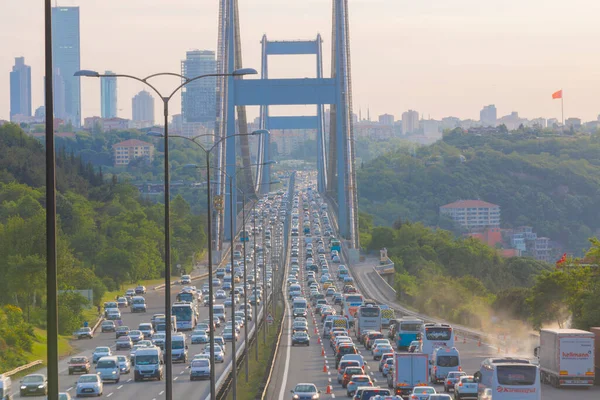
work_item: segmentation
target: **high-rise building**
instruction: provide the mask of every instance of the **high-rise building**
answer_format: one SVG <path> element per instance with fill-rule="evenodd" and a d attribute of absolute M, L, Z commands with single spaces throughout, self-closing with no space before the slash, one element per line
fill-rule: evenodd
<path fill-rule="evenodd" d="M 26 65 L 25 66 L 24 57 L 15 57 L 15 63 L 10 74 L 10 116 L 11 118 L 16 115 L 20 115 L 29 117 L 32 115 L 31 94 L 31 67 Z"/>
<path fill-rule="evenodd" d="M 440 214 L 447 215 L 457 223 L 462 226 L 470 230 L 473 229 L 489 227 L 500 227 L 500 206 L 480 200 L 460 200 L 455 202 L 441 206 L 440 209 Z"/>
<path fill-rule="evenodd" d="M 394 125 L 394 116 L 389 114 L 383 114 L 383 115 L 378 116 L 379 124 L 383 125 L 387 125 L 390 126 Z"/>
<path fill-rule="evenodd" d="M 419 129 L 419 115 L 417 111 L 412 110 L 408 110 L 402 114 L 402 129 L 404 135 L 412 133 Z"/>
<path fill-rule="evenodd" d="M 64 87 L 64 97 L 63 106 L 54 108 L 55 117 L 71 123 L 76 127 L 81 126 L 81 102 L 80 79 L 73 74 L 80 69 L 80 20 L 79 7 L 52 7 L 52 23 L 53 69 L 55 78 L 58 74 L 62 82 L 58 83 Z M 61 94 L 55 92 L 55 103 L 59 103 L 56 98 Z"/>
<path fill-rule="evenodd" d="M 117 77 L 101 77 L 101 118 L 113 118 L 117 117 Z M 114 73 L 110 71 L 106 71 L 104 75 L 114 75 Z"/>
<path fill-rule="evenodd" d="M 138 122 L 147 122 L 150 126 L 154 124 L 154 99 L 149 92 L 143 90 L 133 97 L 132 102 L 132 120 Z"/>
<path fill-rule="evenodd" d="M 191 122 L 214 123 L 216 115 L 216 77 L 207 77 L 195 81 L 185 86 L 182 91 L 182 113 L 184 122 Z M 181 61 L 181 74 L 188 78 L 193 78 L 197 76 L 216 73 L 216 60 L 214 51 L 204 50 L 194 50 L 186 52 L 186 59 Z"/>
<path fill-rule="evenodd" d="M 491 126 L 492 127 L 496 126 L 497 120 L 497 111 L 495 105 L 484 106 L 480 113 L 480 122 L 483 127 L 487 127 Z"/>

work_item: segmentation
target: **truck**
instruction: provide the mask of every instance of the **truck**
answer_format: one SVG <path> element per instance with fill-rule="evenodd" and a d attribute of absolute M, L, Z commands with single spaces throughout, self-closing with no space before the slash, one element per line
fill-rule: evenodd
<path fill-rule="evenodd" d="M 429 378 L 429 355 L 422 353 L 394 353 L 394 370 L 390 380 L 388 376 L 388 386 L 393 389 L 395 394 L 406 397 L 410 396 L 414 388 L 418 386 L 428 386 Z"/>
<path fill-rule="evenodd" d="M 600 327 L 594 327 L 590 328 L 591 332 L 594 333 L 595 337 L 595 358 L 594 356 L 595 362 L 594 361 L 595 366 L 595 370 L 596 374 L 600 374 Z"/>
<path fill-rule="evenodd" d="M 555 387 L 572 386 L 593 386 L 595 377 L 594 358 L 594 334 L 590 332 L 576 329 L 541 329 L 540 334 L 540 346 L 535 348 L 534 353 L 538 358 L 540 369 L 540 376 L 542 383 L 548 383 Z"/>

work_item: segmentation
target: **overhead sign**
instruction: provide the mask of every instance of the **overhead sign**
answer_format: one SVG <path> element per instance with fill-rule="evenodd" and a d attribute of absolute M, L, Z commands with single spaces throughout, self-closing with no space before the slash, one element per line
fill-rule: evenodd
<path fill-rule="evenodd" d="M 267 317 L 267 323 L 270 325 L 272 325 L 274 322 L 273 316 L 269 313 Z"/>

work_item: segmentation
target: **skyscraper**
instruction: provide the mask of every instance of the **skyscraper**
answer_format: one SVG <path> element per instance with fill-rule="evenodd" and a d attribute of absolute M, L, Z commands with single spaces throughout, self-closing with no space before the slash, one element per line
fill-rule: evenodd
<path fill-rule="evenodd" d="M 402 129 L 404 135 L 412 133 L 419 129 L 419 115 L 417 111 L 412 110 L 408 110 L 402 114 Z"/>
<path fill-rule="evenodd" d="M 150 126 L 154 124 L 154 100 L 150 93 L 144 90 L 133 97 L 132 102 L 132 120 L 138 122 L 143 122 Z"/>
<path fill-rule="evenodd" d="M 80 78 L 74 76 L 74 73 L 80 69 L 80 28 L 79 7 L 54 7 L 52 10 L 52 23 L 53 69 L 55 77 L 59 76 L 61 81 L 57 83 L 64 88 L 63 94 L 65 98 L 61 105 L 57 98 L 61 94 L 55 92 L 55 117 L 62 119 L 66 122 L 70 122 L 76 127 L 81 126 L 81 103 Z"/>
<path fill-rule="evenodd" d="M 32 116 L 31 93 L 31 67 L 26 65 L 25 66 L 24 57 L 15 57 L 15 63 L 10 74 L 10 115 L 11 119 L 14 115 Z"/>
<path fill-rule="evenodd" d="M 483 127 L 495 127 L 497 122 L 497 111 L 495 105 L 484 106 L 480 113 L 480 122 Z"/>
<path fill-rule="evenodd" d="M 117 117 L 117 78 L 113 77 L 101 77 L 101 118 L 113 118 Z M 112 75 L 115 74 L 111 71 L 106 71 L 104 75 Z"/>
<path fill-rule="evenodd" d="M 182 113 L 184 122 L 193 122 L 214 123 L 216 115 L 216 77 L 207 77 L 196 81 L 185 86 L 182 91 Z M 186 59 L 181 61 L 181 74 L 188 78 L 192 78 L 200 75 L 216 73 L 216 65 L 215 52 L 207 50 L 194 50 L 186 52 Z"/>

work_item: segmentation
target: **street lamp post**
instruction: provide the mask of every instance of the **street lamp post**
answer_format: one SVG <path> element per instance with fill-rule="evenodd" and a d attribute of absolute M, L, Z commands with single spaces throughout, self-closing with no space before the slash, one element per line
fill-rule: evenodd
<path fill-rule="evenodd" d="M 254 308 L 254 317 L 258 323 L 258 306 L 257 285 L 258 278 L 257 273 L 257 254 L 256 235 L 257 237 L 256 230 L 256 209 L 254 206 L 253 211 L 253 248 L 254 252 L 253 256 L 254 270 L 254 288 L 253 293 L 255 301 Z M 256 338 L 255 343 L 256 344 L 255 349 L 255 359 L 258 363 L 258 338 Z M 258 328 L 258 324 L 257 322 L 254 327 Z M 258 332 L 256 329 L 256 335 Z"/>
<path fill-rule="evenodd" d="M 169 168 L 168 119 L 169 113 L 168 104 L 171 98 L 184 86 L 202 78 L 218 76 L 237 76 L 257 74 L 256 70 L 249 68 L 237 69 L 229 74 L 207 74 L 190 78 L 174 73 L 159 73 L 150 75 L 144 78 L 123 74 L 103 74 L 90 70 L 82 70 L 75 72 L 74 76 L 93 77 L 121 77 L 133 79 L 143 83 L 156 92 L 163 102 L 164 130 L 164 157 L 165 193 L 164 197 L 165 205 L 164 227 L 165 231 L 165 300 L 166 332 L 165 341 L 166 375 L 166 400 L 172 400 L 173 396 L 172 353 L 171 288 L 170 218 L 170 189 Z M 176 76 L 184 81 L 166 97 L 147 80 L 158 76 Z M 214 375 L 214 345 L 211 341 L 211 398 L 216 399 Z M 211 246 L 209 237 L 209 273 L 212 273 Z M 210 215 L 208 223 L 210 238 Z M 211 339 L 215 336 L 211 328 Z M 212 311 L 212 296 L 210 299 Z M 207 155 L 207 164 L 209 159 Z"/>

